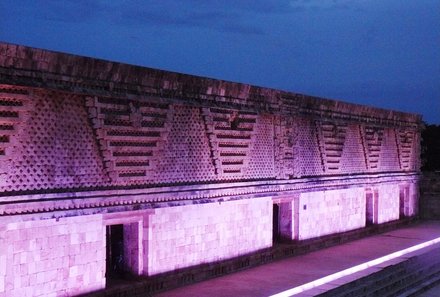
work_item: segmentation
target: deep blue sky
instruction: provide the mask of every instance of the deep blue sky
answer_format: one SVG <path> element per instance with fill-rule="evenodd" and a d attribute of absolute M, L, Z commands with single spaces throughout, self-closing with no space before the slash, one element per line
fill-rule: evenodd
<path fill-rule="evenodd" d="M 374 106 L 422 114 L 425 121 L 431 124 L 440 124 L 440 0 L 293 0 L 289 1 L 237 0 L 212 1 L 208 0 L 160 0 L 154 1 L 112 0 L 50 0 L 40 1 L 0 0 L 0 41 L 8 42 L 162 69 L 269 87 Z"/>

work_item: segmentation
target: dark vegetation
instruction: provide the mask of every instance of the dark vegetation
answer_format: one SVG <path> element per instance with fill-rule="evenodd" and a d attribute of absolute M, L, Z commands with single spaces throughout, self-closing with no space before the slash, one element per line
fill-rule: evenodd
<path fill-rule="evenodd" d="M 422 132 L 422 140 L 421 144 L 422 148 L 422 156 L 421 154 L 422 162 L 422 171 L 440 171 L 440 125 L 426 125 L 424 130 Z"/>

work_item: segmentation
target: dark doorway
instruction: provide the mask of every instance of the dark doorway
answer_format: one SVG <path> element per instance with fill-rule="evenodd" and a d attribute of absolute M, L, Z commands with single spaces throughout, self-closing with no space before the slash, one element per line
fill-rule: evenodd
<path fill-rule="evenodd" d="M 123 225 L 121 224 L 119 225 L 110 225 L 106 227 L 106 239 L 107 243 L 106 254 L 106 277 L 108 281 L 122 279 L 124 278 L 124 238 Z"/>
<path fill-rule="evenodd" d="M 402 219 L 406 216 L 406 213 L 405 208 L 407 205 L 408 204 L 409 188 L 408 186 L 400 186 L 399 193 L 399 218 Z"/>
<path fill-rule="evenodd" d="M 273 204 L 273 240 L 274 242 L 278 242 L 280 239 L 280 232 L 279 215 L 280 214 L 279 205 L 277 204 Z"/>
<path fill-rule="evenodd" d="M 366 194 L 366 225 L 372 225 L 374 222 L 374 206 L 373 193 L 371 192 Z"/>
<path fill-rule="evenodd" d="M 378 198 L 379 194 L 377 190 L 371 190 L 373 191 L 368 191 L 366 194 L 366 223 L 367 227 L 368 225 L 377 224 L 378 222 Z"/>

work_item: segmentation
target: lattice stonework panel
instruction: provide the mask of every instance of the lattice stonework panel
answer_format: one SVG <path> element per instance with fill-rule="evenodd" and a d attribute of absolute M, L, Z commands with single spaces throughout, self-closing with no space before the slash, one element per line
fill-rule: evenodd
<path fill-rule="evenodd" d="M 105 162 L 105 167 L 112 181 L 117 184 L 147 183 L 154 180 L 157 163 L 161 158 L 164 145 L 166 145 L 169 124 L 172 120 L 173 114 L 173 109 L 171 105 L 166 103 L 157 103 L 138 100 L 133 100 L 102 97 L 87 97 L 87 104 L 90 117 L 95 128 Z"/>
<path fill-rule="evenodd" d="M 50 189 L 92 187 L 105 184 L 108 180 L 104 172 L 102 162 L 92 128 L 89 123 L 84 101 L 82 97 L 64 93 L 33 90 L 27 97 L 16 97 L 16 106 L 21 105 L 22 111 L 18 111 L 18 122 L 14 129 L 20 127 L 19 132 L 12 137 L 13 142 L 10 151 L 6 150 L 5 158 L 9 159 L 10 167 L 7 174 L 7 181 L 4 190 L 12 191 L 38 189 Z"/>
<path fill-rule="evenodd" d="M 197 107 L 174 105 L 174 115 L 168 136 L 168 145 L 164 148 L 163 157 L 159 161 L 156 174 L 157 178 L 155 180 L 158 182 L 183 182 L 206 181 L 216 179 L 215 171 L 211 156 L 211 152 L 203 118 L 201 113 L 201 109 Z"/>
<path fill-rule="evenodd" d="M 275 178 L 274 149 L 274 129 L 273 120 L 274 116 L 269 114 L 259 114 L 256 120 L 255 130 L 256 132 L 250 156 L 249 166 L 246 177 L 252 179 L 271 178 Z"/>
<path fill-rule="evenodd" d="M 382 145 L 384 130 L 382 127 L 362 126 L 361 130 L 363 143 L 367 166 L 369 170 L 376 171 L 379 169 L 379 165 L 380 153 Z"/>
<path fill-rule="evenodd" d="M 400 165 L 398 153 L 398 148 L 396 134 L 396 130 L 389 128 L 384 129 L 384 136 L 382 144 L 380 163 L 380 171 L 400 171 Z"/>
<path fill-rule="evenodd" d="M 345 142 L 341 158 L 341 173 L 363 173 L 367 170 L 366 163 L 366 159 L 363 148 L 362 143 L 360 127 L 359 125 L 350 124 L 348 125 L 345 139 Z"/>
<path fill-rule="evenodd" d="M 345 138 L 346 134 L 347 126 L 346 124 L 338 124 L 327 122 L 323 122 L 317 121 L 316 125 L 318 129 L 318 134 L 319 144 L 326 173 L 341 173 L 341 159 L 344 146 Z"/>
<path fill-rule="evenodd" d="M 246 177 L 249 164 L 251 152 L 255 141 L 257 114 L 253 112 L 239 111 L 227 109 L 213 108 L 203 108 L 203 113 L 215 168 L 215 172 L 220 179 L 234 179 Z"/>
<path fill-rule="evenodd" d="M 415 135 L 414 131 L 404 130 L 398 130 L 397 133 L 398 140 L 399 156 L 400 165 L 401 169 L 406 171 L 414 169 L 414 141 Z"/>
<path fill-rule="evenodd" d="M 324 174 L 324 163 L 320 149 L 318 141 L 318 136 L 317 129 L 315 121 L 310 120 L 306 119 L 297 119 L 298 138 L 297 145 L 298 154 L 295 158 L 295 166 L 296 176 L 311 176 L 320 175 Z"/>

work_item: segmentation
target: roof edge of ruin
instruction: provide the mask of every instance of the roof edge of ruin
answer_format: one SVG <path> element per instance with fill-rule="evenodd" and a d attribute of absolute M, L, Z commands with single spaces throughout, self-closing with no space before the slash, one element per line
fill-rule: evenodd
<path fill-rule="evenodd" d="M 134 94 L 139 93 L 145 93 L 165 97 L 194 97 L 198 100 L 207 100 L 234 103 L 238 105 L 250 105 L 265 110 L 276 110 L 291 109 L 307 111 L 313 110 L 326 113 L 336 112 L 344 114 L 353 114 L 365 117 L 371 116 L 391 121 L 407 122 L 417 124 L 422 121 L 422 115 L 374 107 L 341 101 L 241 83 L 163 70 L 111 61 L 42 49 L 8 43 L 0 42 L 0 83 L 55 89 L 93 95 L 113 95 L 117 97 L 124 97 L 123 91 Z"/>

